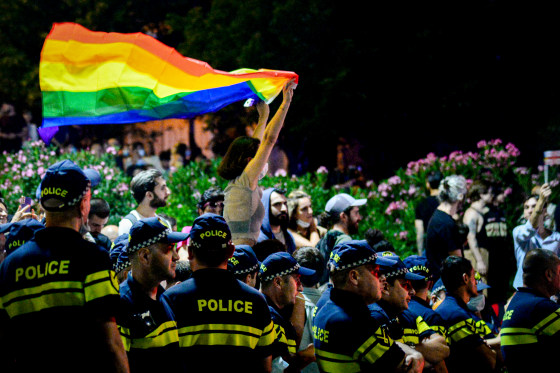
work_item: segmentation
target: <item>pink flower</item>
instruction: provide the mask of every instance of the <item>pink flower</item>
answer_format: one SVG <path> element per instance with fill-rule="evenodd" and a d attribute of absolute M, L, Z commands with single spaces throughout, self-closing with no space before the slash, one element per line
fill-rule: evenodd
<path fill-rule="evenodd" d="M 487 144 L 485 140 L 482 140 L 477 143 L 477 148 L 485 148 L 483 147 L 487 146 Z"/>
<path fill-rule="evenodd" d="M 408 231 L 401 231 L 399 234 L 399 239 L 402 240 L 407 240 L 408 238 Z"/>
<path fill-rule="evenodd" d="M 399 176 L 393 176 L 388 179 L 388 184 L 391 185 L 397 185 L 401 183 L 401 180 Z"/>
<path fill-rule="evenodd" d="M 317 169 L 316 173 L 322 174 L 320 173 L 326 173 L 324 174 L 328 173 L 328 169 L 324 166 L 321 166 Z"/>
<path fill-rule="evenodd" d="M 278 169 L 275 173 L 274 176 L 277 177 L 286 177 L 287 175 L 287 174 L 286 170 L 282 169 Z"/>

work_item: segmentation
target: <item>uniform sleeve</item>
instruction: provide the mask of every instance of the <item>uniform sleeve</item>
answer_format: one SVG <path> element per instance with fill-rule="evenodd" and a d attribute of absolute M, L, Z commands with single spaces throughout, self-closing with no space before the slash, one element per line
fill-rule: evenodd
<path fill-rule="evenodd" d="M 448 327 L 447 331 L 450 344 L 457 346 L 463 346 L 469 348 L 475 347 L 480 344 L 484 343 L 482 338 L 479 333 L 483 328 L 482 324 L 477 325 L 477 321 L 471 318 L 467 319 L 463 319 Z"/>
<path fill-rule="evenodd" d="M 119 284 L 115 273 L 112 268 L 111 262 L 108 253 L 100 248 L 96 248 L 95 254 L 87 264 L 85 275 L 83 282 L 85 303 L 85 307 L 101 317 L 113 317 L 117 314 L 120 304 Z"/>
<path fill-rule="evenodd" d="M 370 367 L 374 371 L 378 372 L 385 371 L 393 371 L 404 358 L 404 353 L 401 349 L 389 336 L 384 327 L 378 327 L 374 334 L 365 340 L 354 353 L 354 358 L 362 363 L 362 366 Z"/>
<path fill-rule="evenodd" d="M 275 326 L 272 320 L 271 316 L 270 311 L 265 301 L 263 299 L 262 306 L 262 327 L 255 350 L 259 355 L 264 357 L 268 356 L 272 354 L 274 344 L 276 340 L 276 335 Z"/>

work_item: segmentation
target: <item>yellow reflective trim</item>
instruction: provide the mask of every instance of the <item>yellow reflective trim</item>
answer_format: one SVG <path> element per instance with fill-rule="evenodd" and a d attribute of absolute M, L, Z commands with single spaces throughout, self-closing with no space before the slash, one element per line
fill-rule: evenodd
<path fill-rule="evenodd" d="M 217 345 L 240 346 L 250 347 L 254 349 L 258 344 L 262 331 L 257 328 L 243 325 L 227 324 L 206 324 L 202 325 L 183 327 L 178 330 L 180 347 L 190 347 L 196 345 Z"/>
<path fill-rule="evenodd" d="M 119 331 L 125 350 L 125 351 L 129 352 L 130 350 L 131 345 L 130 330 L 119 325 L 118 326 Z"/>
<path fill-rule="evenodd" d="M 119 295 L 119 285 L 116 276 L 115 272 L 111 270 L 106 270 L 94 273 L 87 276 L 84 282 L 84 291 L 87 302 L 109 295 Z"/>
<path fill-rule="evenodd" d="M 380 327 L 376 331 L 374 335 L 367 339 L 362 345 L 358 347 L 357 351 L 354 353 L 353 358 L 359 361 L 364 360 L 372 364 L 374 363 L 388 351 L 391 346 L 394 342 L 387 334 L 384 329 Z"/>
<path fill-rule="evenodd" d="M 419 315 L 416 319 L 416 324 L 418 332 L 419 335 L 431 329 L 430 327 L 424 319 L 420 316 Z"/>
<path fill-rule="evenodd" d="M 274 343 L 276 336 L 274 329 L 274 323 L 271 321 L 268 326 L 263 329 L 262 334 L 257 344 L 259 347 L 272 345 Z"/>
<path fill-rule="evenodd" d="M 440 325 L 432 325 L 434 326 L 430 326 L 430 330 L 431 329 L 437 333 L 444 337 L 447 337 L 447 333 L 445 327 Z"/>
<path fill-rule="evenodd" d="M 177 330 L 175 321 L 167 321 L 158 326 L 157 328 L 146 336 L 141 338 L 131 338 L 131 349 L 147 349 L 151 348 L 164 347 L 170 344 L 175 343 L 179 341 L 178 331 Z"/>
<path fill-rule="evenodd" d="M 539 341 L 533 330 L 528 328 L 506 328 L 501 329 L 500 337 L 501 345 L 503 346 L 520 345 L 536 343 Z"/>
<path fill-rule="evenodd" d="M 403 343 L 416 345 L 419 344 L 419 336 L 418 331 L 417 329 L 407 328 L 403 328 L 403 334 L 402 341 Z"/>
<path fill-rule="evenodd" d="M 448 336 L 452 342 L 457 342 L 465 338 L 475 334 L 475 327 L 474 322 L 471 318 L 466 320 L 463 320 L 448 328 Z"/>
<path fill-rule="evenodd" d="M 13 317 L 54 307 L 73 306 L 82 306 L 85 301 L 83 291 L 82 283 L 74 281 L 62 281 L 60 282 L 51 282 L 28 288 L 17 290 L 9 293 L 1 298 L 1 302 L 4 308 L 10 317 Z"/>
<path fill-rule="evenodd" d="M 537 335 L 545 335 L 550 336 L 556 334 L 560 329 L 560 310 L 556 310 L 540 322 L 533 328 Z"/>
<path fill-rule="evenodd" d="M 351 373 L 356 372 L 360 372 L 360 366 L 358 361 L 349 356 L 325 351 L 319 349 L 315 349 L 315 353 L 319 367 L 322 372 L 347 372 Z"/>

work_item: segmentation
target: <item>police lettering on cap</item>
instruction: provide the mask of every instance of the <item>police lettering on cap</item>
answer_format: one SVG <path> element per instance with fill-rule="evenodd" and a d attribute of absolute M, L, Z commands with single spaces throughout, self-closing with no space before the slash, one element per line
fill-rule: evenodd
<path fill-rule="evenodd" d="M 38 221 L 34 219 L 26 219 L 19 221 L 0 225 L 0 234 L 4 233 L 6 237 L 5 247 L 6 255 L 10 254 L 28 241 L 34 238 L 35 233 L 46 227 Z"/>
<path fill-rule="evenodd" d="M 425 280 L 430 280 L 433 276 L 433 267 L 430 261 L 424 256 L 415 255 L 411 255 L 406 258 L 403 261 L 407 268 L 408 268 L 409 272 L 417 274 L 425 277 Z"/>
<path fill-rule="evenodd" d="M 160 242 L 171 244 L 186 240 L 188 237 L 187 233 L 174 232 L 157 217 L 151 217 L 153 218 L 141 219 L 134 223 L 129 232 L 129 240 L 127 250 L 128 254 L 134 253 L 142 248 L 147 247 Z"/>
<path fill-rule="evenodd" d="M 393 278 L 403 278 L 407 280 L 411 280 L 415 281 L 420 280 L 424 280 L 426 277 L 410 272 L 407 267 L 404 263 L 399 256 L 392 252 L 384 251 L 386 252 L 380 252 L 379 254 L 381 257 L 388 258 L 394 261 L 393 265 L 388 266 L 380 265 L 380 272 L 385 275 L 388 279 Z"/>
<path fill-rule="evenodd" d="M 395 261 L 385 258 L 379 257 L 377 253 L 373 250 L 366 240 L 350 240 L 336 245 L 332 252 L 328 262 L 328 267 L 331 274 L 336 272 L 361 266 L 366 264 L 393 265 Z"/>
<path fill-rule="evenodd" d="M 42 180 L 39 188 L 40 192 L 39 195 L 41 204 L 46 211 L 63 211 L 79 203 L 86 194 L 88 189 L 97 185 L 100 180 L 100 176 L 98 172 L 92 169 L 83 170 L 73 162 L 69 160 L 63 160 L 49 167 Z"/>
<path fill-rule="evenodd" d="M 366 205 L 367 199 L 355 199 L 351 196 L 345 193 L 341 193 L 332 197 L 326 204 L 325 211 L 329 213 L 338 213 L 343 212 L 350 207 Z"/>
<path fill-rule="evenodd" d="M 236 275 L 239 275 L 251 273 L 258 271 L 260 264 L 252 248 L 248 245 L 236 245 L 233 255 L 228 261 L 228 269 Z"/>
<path fill-rule="evenodd" d="M 223 217 L 219 215 L 211 213 L 205 213 L 194 220 L 191 230 L 189 234 L 190 240 L 190 244 L 197 247 L 218 248 L 227 248 L 231 240 L 231 232 L 227 223 Z"/>
<path fill-rule="evenodd" d="M 278 276 L 283 276 L 295 273 L 305 276 L 310 276 L 315 274 L 315 270 L 300 266 L 298 262 L 287 252 L 279 252 L 269 255 L 261 264 L 259 274 L 260 277 L 263 282 L 271 281 Z"/>

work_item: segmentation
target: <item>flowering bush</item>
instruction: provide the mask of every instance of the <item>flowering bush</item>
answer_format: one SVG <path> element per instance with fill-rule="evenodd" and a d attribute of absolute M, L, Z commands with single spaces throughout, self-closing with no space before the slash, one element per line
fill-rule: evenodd
<path fill-rule="evenodd" d="M 288 193 L 296 189 L 302 189 L 311 196 L 315 214 L 322 212 L 329 198 L 340 192 L 346 192 L 357 198 L 368 198 L 368 202 L 362 209 L 363 220 L 360 226 L 360 238 L 368 228 L 378 228 L 391 241 L 400 255 L 405 256 L 416 252 L 416 242 L 414 225 L 416 204 L 428 194 L 425 186 L 427 173 L 439 169 L 444 175 L 461 174 L 470 182 L 476 178 L 483 177 L 501 182 L 505 188 L 508 199 L 505 205 L 510 231 L 517 224 L 517 220 L 521 214 L 522 192 L 529 193 L 534 186 L 544 182 L 543 170 L 540 166 L 535 173 L 529 168 L 517 165 L 519 150 L 512 144 L 503 145 L 500 139 L 487 141 L 481 141 L 477 144 L 478 152 L 468 152 L 454 151 L 447 156 L 439 157 L 431 153 L 423 159 L 408 163 L 406 168 L 397 170 L 394 176 L 376 183 L 370 180 L 365 188 L 354 187 L 350 189 L 324 188 L 328 173 L 326 167 L 321 167 L 315 172 L 296 177 L 281 173 L 263 178 L 259 184 L 265 188 L 272 187 L 284 189 Z M 34 197 L 41 178 L 49 166 L 62 159 L 71 159 L 83 168 L 95 168 L 101 173 L 102 181 L 92 194 L 108 200 L 112 210 L 110 224 L 115 224 L 136 205 L 129 191 L 130 178 L 116 166 L 115 158 L 116 150 L 109 148 L 99 157 L 86 150 L 68 154 L 60 153 L 53 147 L 45 147 L 42 142 L 28 144 L 16 154 L 0 154 L 0 191 L 7 201 L 10 213 L 16 212 L 18 198 L 22 195 Z M 226 187 L 227 182 L 216 175 L 216 169 L 220 160 L 193 162 L 186 166 L 178 169 L 169 176 L 168 182 L 171 192 L 167 206 L 159 210 L 177 219 L 178 229 L 191 224 L 197 215 L 196 202 L 205 190 L 213 186 Z M 549 171 L 550 183 L 553 187 L 559 184 L 558 169 L 551 166 Z M 558 195 L 554 188 L 553 199 Z"/>

